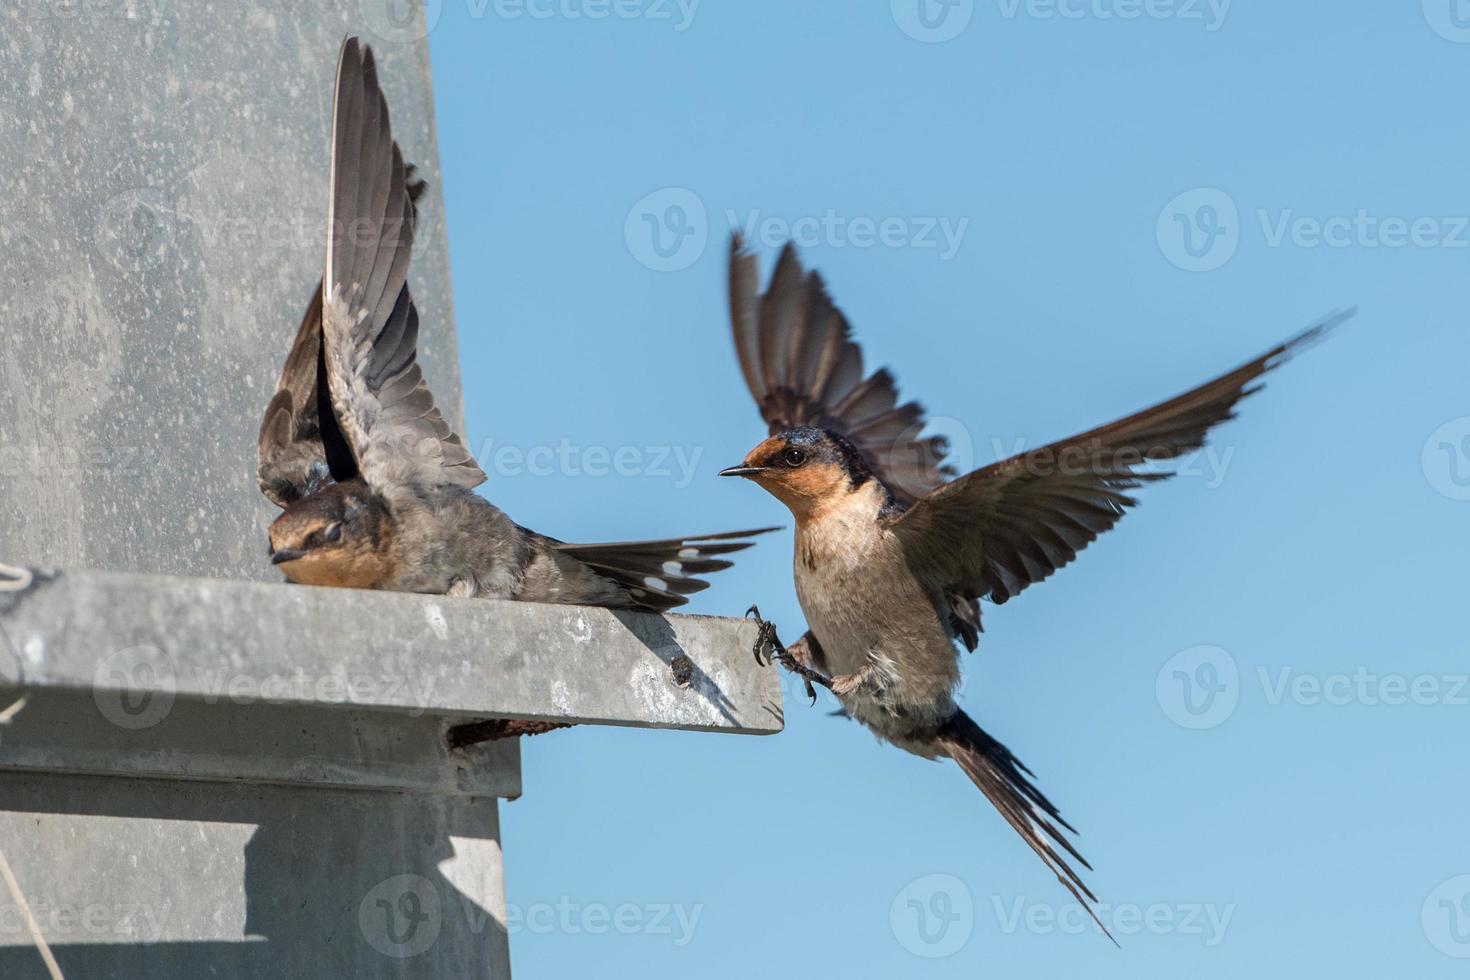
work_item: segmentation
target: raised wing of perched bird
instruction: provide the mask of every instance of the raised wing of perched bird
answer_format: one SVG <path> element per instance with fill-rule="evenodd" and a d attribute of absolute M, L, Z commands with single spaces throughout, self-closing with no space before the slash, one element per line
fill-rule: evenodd
<path fill-rule="evenodd" d="M 263 493 L 285 510 L 270 527 L 272 561 L 295 583 L 584 604 L 662 611 L 683 605 L 689 595 L 709 586 L 702 576 L 730 566 L 726 556 L 750 546 L 749 537 L 770 529 L 616 544 L 574 545 L 528 531 L 471 490 L 487 478 L 434 402 L 415 355 L 419 316 L 406 281 L 422 184 L 414 181 L 392 133 L 372 51 L 349 37 L 339 55 L 333 108 L 327 251 L 321 287 L 308 308 L 260 428 L 258 478 Z"/>
<path fill-rule="evenodd" d="M 949 480 L 943 442 L 922 438 L 923 410 L 915 403 L 900 404 L 893 377 L 884 369 L 866 377 L 849 326 L 816 273 L 805 274 L 791 246 L 783 251 L 765 295 L 759 295 L 755 259 L 734 239 L 729 273 L 736 356 L 772 434 L 724 474 L 752 479 L 787 505 L 797 520 L 794 585 L 810 630 L 792 648 L 781 647 L 768 623 L 762 628 L 785 662 L 830 686 L 849 715 L 884 740 L 926 758 L 951 757 L 1096 921 L 1095 899 L 1067 858 L 1089 867 L 1063 833 L 1072 829 L 1032 781 L 1030 771 L 955 704 L 959 644 L 973 651 L 979 640 L 979 599 L 1002 603 L 1065 565 L 1137 503 L 1128 491 L 1173 475 L 1167 464 L 1202 446 L 1211 428 L 1233 417 L 1240 401 L 1260 388 L 1261 377 L 1353 314 L 1335 314 L 1229 373 L 1140 413 Z"/>

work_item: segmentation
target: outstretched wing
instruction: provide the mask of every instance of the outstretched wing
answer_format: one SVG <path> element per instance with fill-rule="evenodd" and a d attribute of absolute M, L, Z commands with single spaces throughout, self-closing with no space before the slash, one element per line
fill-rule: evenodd
<path fill-rule="evenodd" d="M 557 550 L 578 560 L 602 577 L 610 580 L 623 589 L 638 606 L 661 612 L 686 604 L 688 595 L 707 589 L 710 583 L 702 577 L 730 567 L 734 562 L 722 557 L 746 549 L 754 543 L 749 538 L 780 529 L 769 527 L 752 530 L 660 540 L 593 544 L 553 543 Z"/>
<path fill-rule="evenodd" d="M 328 460 L 329 453 L 321 427 L 322 416 L 331 419 L 330 406 L 319 406 L 321 358 L 321 291 L 318 285 L 300 325 L 278 381 L 276 391 L 265 411 L 259 432 L 257 477 L 260 488 L 267 497 L 282 508 L 343 476 L 334 472 Z M 335 455 L 340 461 L 343 453 L 351 463 L 350 455 L 342 444 Z"/>
<path fill-rule="evenodd" d="M 818 272 L 805 273 L 790 243 L 784 248 L 765 294 L 760 294 L 755 256 L 744 251 L 739 235 L 732 236 L 729 275 L 730 307 L 736 352 L 745 380 L 772 434 L 803 424 L 835 430 L 857 448 L 882 482 L 906 505 L 937 487 L 956 472 L 942 462 L 949 448 L 942 437 L 921 438 L 925 420 L 923 408 L 915 401 L 900 405 L 895 380 L 886 368 L 865 377 L 862 354 L 841 311 L 833 303 Z"/>
<path fill-rule="evenodd" d="M 329 199 L 329 234 L 322 300 L 325 369 L 333 412 L 361 475 L 375 489 L 404 485 L 475 487 L 486 477 L 435 405 L 415 357 L 419 317 L 406 282 L 414 231 L 414 211 L 401 152 L 392 137 L 387 102 L 379 86 L 373 53 L 355 38 L 345 40 L 339 59 L 334 100 Z"/>
<path fill-rule="evenodd" d="M 317 283 L 278 380 L 276 390 L 264 414 L 258 438 L 258 483 L 263 493 L 282 508 L 330 483 L 358 476 L 355 460 L 332 413 L 321 343 L 322 317 L 322 287 Z M 417 205 L 428 186 L 423 179 L 414 177 L 415 167 L 411 164 L 405 166 L 408 193 L 416 226 Z"/>
<path fill-rule="evenodd" d="M 1260 388 L 1259 378 L 1354 314 L 1353 310 L 1333 315 L 1242 366 L 1180 396 L 1113 423 L 982 468 L 936 490 L 894 520 L 893 526 L 913 567 L 956 599 L 987 598 L 1000 604 L 1072 561 L 1097 536 L 1113 527 L 1136 501 L 1126 491 L 1174 474 L 1155 465 L 1202 447 L 1211 428 L 1234 417 L 1237 403 Z"/>

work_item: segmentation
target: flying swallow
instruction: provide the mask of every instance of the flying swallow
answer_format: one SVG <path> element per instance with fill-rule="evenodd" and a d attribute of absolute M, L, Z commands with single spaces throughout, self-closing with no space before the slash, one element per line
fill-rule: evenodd
<path fill-rule="evenodd" d="M 796 592 L 810 631 L 789 649 L 781 644 L 772 625 L 761 620 L 763 647 L 792 669 L 832 689 L 846 713 L 883 740 L 927 759 L 952 758 L 1106 933 L 1093 907 L 1097 900 L 1068 861 L 1090 868 L 1062 830 L 1076 834 L 1014 755 L 955 704 L 959 647 L 975 650 L 981 629 L 980 599 L 1003 603 L 1063 567 L 1137 503 L 1128 491 L 1171 476 L 1169 462 L 1203 446 L 1210 429 L 1234 416 L 1239 401 L 1259 389 L 1261 377 L 1353 314 L 1340 312 L 1206 384 L 1126 418 L 959 476 L 943 462 L 948 447 L 941 438 L 923 438 L 924 411 L 916 402 L 900 404 L 895 379 L 885 368 L 865 377 L 861 352 L 817 272 L 805 274 L 792 246 L 784 248 L 765 294 L 760 296 L 755 257 L 743 251 L 738 235 L 732 241 L 729 282 L 734 343 L 741 370 L 771 434 L 725 475 L 749 478 L 784 503 L 796 519 L 794 570 Z"/>
<path fill-rule="evenodd" d="M 701 577 L 732 565 L 726 556 L 751 546 L 748 537 L 771 529 L 649 541 L 573 545 L 524 529 L 472 490 L 487 477 L 436 406 L 415 357 L 419 316 L 406 281 L 416 221 L 415 200 L 423 190 L 394 140 L 371 49 L 348 37 L 340 52 L 334 89 L 327 250 L 322 284 L 313 296 L 262 422 L 258 445 L 258 479 L 263 494 L 284 509 L 269 528 L 271 560 L 293 583 L 591 605 L 662 612 L 681 605 L 709 584 Z"/>

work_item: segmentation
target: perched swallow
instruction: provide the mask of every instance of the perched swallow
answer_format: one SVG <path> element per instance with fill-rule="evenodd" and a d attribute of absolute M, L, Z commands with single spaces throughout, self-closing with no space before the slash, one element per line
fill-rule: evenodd
<path fill-rule="evenodd" d="M 709 583 L 698 577 L 731 566 L 725 556 L 751 546 L 746 538 L 770 529 L 652 541 L 576 545 L 528 531 L 471 490 L 487 478 L 436 406 L 416 360 L 418 316 L 406 279 L 422 182 L 413 182 L 393 136 L 371 49 L 348 37 L 341 50 L 334 88 L 326 272 L 304 318 L 262 423 L 258 446 L 258 478 L 263 493 L 285 510 L 269 528 L 271 559 L 293 583 L 605 606 L 662 612 L 681 605 Z"/>
<path fill-rule="evenodd" d="M 796 518 L 794 570 L 796 592 L 810 630 L 791 648 L 783 647 L 770 624 L 762 622 L 764 646 L 790 668 L 831 688 L 847 714 L 884 740 L 926 759 L 952 758 L 1095 920 L 1095 898 L 1066 858 L 1091 869 L 1059 828 L 1073 832 L 1016 757 L 955 704 L 959 645 L 974 651 L 980 634 L 980 598 L 1001 604 L 1065 565 L 1137 502 L 1127 491 L 1172 475 L 1166 463 L 1202 446 L 1210 429 L 1234 416 L 1237 403 L 1260 387 L 1261 377 L 1352 314 L 1334 315 L 1242 366 L 1178 397 L 1105 426 L 1002 461 L 953 480 L 943 439 L 923 439 L 924 411 L 914 402 L 900 405 L 894 377 L 885 369 L 865 377 L 861 352 L 817 273 L 805 274 L 791 245 L 783 251 L 765 295 L 760 296 L 755 258 L 743 251 L 738 236 L 732 242 L 729 282 L 734 341 L 740 367 L 772 435 L 722 475 L 749 478 L 783 502 Z"/>

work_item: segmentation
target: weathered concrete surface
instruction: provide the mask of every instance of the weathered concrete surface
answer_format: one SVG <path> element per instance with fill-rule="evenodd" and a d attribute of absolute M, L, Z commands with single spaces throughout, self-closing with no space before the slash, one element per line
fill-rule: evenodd
<path fill-rule="evenodd" d="M 144 978 L 506 978 L 509 974 L 498 822 L 495 799 L 236 784 L 200 784 L 110 777 L 0 773 L 0 838 L 25 896 L 67 977 L 85 980 L 140 980 Z M 0 976 L 8 980 L 44 980 L 46 975 L 11 897 L 0 887 Z"/>
<path fill-rule="evenodd" d="M 441 408 L 458 419 L 458 376 L 422 4 L 356 0 L 195 3 L 158 0 L 16 0 L 0 8 L 0 313 L 0 562 L 274 581 L 262 530 L 274 512 L 254 486 L 254 443 L 259 419 L 323 261 L 330 81 L 342 36 L 360 31 L 376 49 L 404 151 L 430 181 L 411 277 L 423 315 L 420 356 Z M 447 716 L 424 709 L 433 699 L 389 697 L 333 705 L 329 687 L 293 703 L 269 704 L 260 689 L 190 696 L 205 667 L 254 681 L 304 665 L 321 681 L 339 675 L 430 677 L 411 652 L 435 634 L 420 605 L 383 618 L 365 596 L 316 621 L 311 598 L 276 586 L 112 580 L 97 593 L 83 577 L 0 597 L 19 643 L 0 642 L 0 689 L 34 669 L 25 704 L 0 727 L 0 844 L 67 977 L 508 977 L 497 797 L 520 792 L 518 747 L 511 741 L 450 754 L 441 738 Z M 0 887 L 0 978 L 45 976 L 14 899 Z M 185 684 L 169 693 L 166 674 L 147 676 L 149 649 L 179 665 Z M 92 687 L 85 664 L 126 678 Z M 15 683 L 0 695 L 0 715 L 12 705 Z M 461 632 L 457 654 L 474 656 Z"/>
<path fill-rule="evenodd" d="M 265 559 L 264 527 L 275 513 L 254 485 L 256 426 L 323 260 L 330 80 L 342 35 L 359 31 L 376 48 L 399 142 L 429 181 L 411 278 L 423 317 L 419 354 L 441 409 L 458 420 L 459 385 L 422 5 L 411 0 L 288 0 L 194 4 L 161 0 L 20 0 L 0 6 L 0 344 L 0 562 L 73 569 L 0 596 L 0 842 L 69 978 L 508 977 L 497 799 L 521 792 L 516 741 L 448 751 L 442 735 L 453 721 L 494 716 L 767 733 L 781 728 L 777 675 L 751 662 L 752 627 L 738 622 L 258 584 L 278 578 Z M 14 900 L 0 889 L 0 978 L 44 975 Z M 595 737 L 579 729 L 546 738 Z"/>
<path fill-rule="evenodd" d="M 430 182 L 410 278 L 423 316 L 419 353 L 440 407 L 459 419 L 459 386 L 427 50 L 418 30 L 393 24 L 390 11 L 422 17 L 422 4 L 359 0 L 193 3 L 162 0 L 21 0 L 0 5 L 0 166 L 7 190 L 0 199 L 0 454 L 0 561 L 204 576 L 278 578 L 263 558 L 270 507 L 254 486 L 254 445 L 259 420 L 323 262 L 331 81 L 338 45 L 348 31 L 361 33 L 379 55 L 396 136 Z"/>
<path fill-rule="evenodd" d="M 23 593 L 0 594 L 0 623 L 28 690 L 88 692 L 100 711 L 121 727 L 166 725 L 174 700 L 314 706 L 322 710 L 367 709 L 458 718 L 491 717 L 769 734 L 782 729 L 779 671 L 757 666 L 751 653 L 755 628 L 745 620 L 614 612 L 604 609 L 98 572 L 39 573 Z"/>
<path fill-rule="evenodd" d="M 159 713 L 161 693 L 53 691 L 29 690 L 23 709 L 0 732 L 0 769 L 340 787 L 463 796 L 517 798 L 521 791 L 519 738 L 508 738 L 450 751 L 445 738 L 446 719 L 440 716 L 271 704 L 241 690 L 212 700 L 173 696 Z M 9 703 L 15 690 L 0 687 L 0 706 Z"/>

